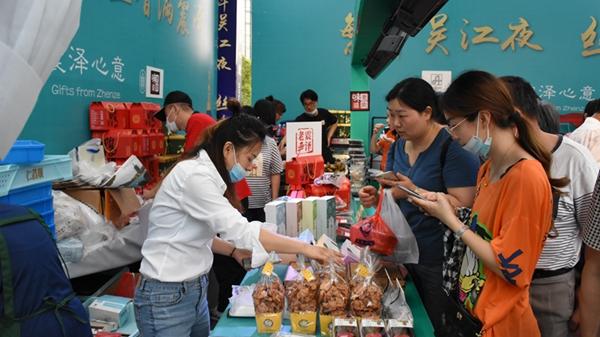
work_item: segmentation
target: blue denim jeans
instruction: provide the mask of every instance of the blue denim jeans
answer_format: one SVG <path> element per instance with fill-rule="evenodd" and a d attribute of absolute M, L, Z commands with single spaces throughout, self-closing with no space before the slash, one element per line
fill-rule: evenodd
<path fill-rule="evenodd" d="M 163 282 L 143 277 L 136 290 L 134 302 L 136 321 L 141 337 L 208 337 L 210 330 L 210 317 L 206 298 L 207 294 L 208 278 L 204 275 L 197 279 L 184 282 Z"/>

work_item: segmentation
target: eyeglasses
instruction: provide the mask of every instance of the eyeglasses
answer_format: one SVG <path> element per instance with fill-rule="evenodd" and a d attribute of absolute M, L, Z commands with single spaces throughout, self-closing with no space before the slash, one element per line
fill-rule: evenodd
<path fill-rule="evenodd" d="M 448 131 L 450 132 L 454 132 L 454 130 L 464 122 L 468 119 L 467 118 L 463 118 L 461 121 L 456 124 L 452 126 L 449 123 L 448 126 Z"/>

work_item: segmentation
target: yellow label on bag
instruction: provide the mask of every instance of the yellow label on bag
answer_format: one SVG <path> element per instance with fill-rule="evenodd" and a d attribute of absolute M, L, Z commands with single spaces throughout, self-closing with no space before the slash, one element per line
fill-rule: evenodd
<path fill-rule="evenodd" d="M 369 271 L 367 267 L 363 264 L 359 264 L 356 271 L 358 275 L 362 277 L 366 277 L 369 276 Z"/>
<path fill-rule="evenodd" d="M 262 274 L 264 274 L 268 276 L 271 276 L 273 272 L 273 264 L 271 262 L 267 262 L 264 266 L 262 270 Z"/>
<path fill-rule="evenodd" d="M 297 333 L 310 334 L 314 335 L 316 332 L 316 312 L 303 312 L 299 313 L 290 313 L 290 319 L 292 328 L 292 332 Z"/>
<path fill-rule="evenodd" d="M 320 327 L 321 336 L 328 337 L 332 337 L 333 335 L 333 326 L 334 316 L 329 315 L 325 315 L 320 313 L 319 315 Z"/>
<path fill-rule="evenodd" d="M 312 282 L 315 278 L 315 277 L 312 272 L 312 271 L 308 269 L 303 269 L 301 273 L 305 280 L 310 282 L 311 280 Z"/>
<path fill-rule="evenodd" d="M 281 329 L 282 321 L 282 313 L 270 313 L 266 314 L 257 314 L 256 317 L 257 333 L 273 333 L 277 332 Z"/>

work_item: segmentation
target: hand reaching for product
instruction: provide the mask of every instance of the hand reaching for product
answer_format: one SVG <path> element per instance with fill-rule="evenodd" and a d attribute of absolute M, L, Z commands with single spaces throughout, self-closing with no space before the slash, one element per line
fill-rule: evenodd
<path fill-rule="evenodd" d="M 322 247 L 315 246 L 311 245 L 307 245 L 303 253 L 307 257 L 317 261 L 322 264 L 326 263 L 330 260 L 334 260 L 337 263 L 341 264 L 343 256 L 338 252 Z"/>

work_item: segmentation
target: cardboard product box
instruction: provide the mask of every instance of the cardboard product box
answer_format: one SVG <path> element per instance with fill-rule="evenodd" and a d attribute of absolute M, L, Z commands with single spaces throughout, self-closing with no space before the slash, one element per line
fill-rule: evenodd
<path fill-rule="evenodd" d="M 119 189 L 105 189 L 105 199 L 104 214 L 106 219 L 111 221 L 119 230 L 128 224 L 129 224 L 129 217 L 140 209 L 141 205 L 139 200 L 133 188 L 123 188 Z"/>
<path fill-rule="evenodd" d="M 309 197 L 302 200 L 302 220 L 300 230 L 302 232 L 307 229 L 311 231 L 315 237 L 319 237 L 315 235 L 316 231 L 317 211 L 317 206 L 316 202 L 319 197 Z"/>
<path fill-rule="evenodd" d="M 104 207 L 103 200 L 104 198 L 102 189 L 64 189 L 63 192 L 75 199 L 90 207 L 99 214 L 104 214 Z"/>
<path fill-rule="evenodd" d="M 89 307 L 90 320 L 111 323 L 116 323 L 118 328 L 124 326 L 129 315 L 128 311 L 131 307 L 127 305 L 131 302 L 131 298 L 127 298 L 109 295 L 103 295 L 94 300 Z"/>
<path fill-rule="evenodd" d="M 319 237 L 324 234 L 332 238 L 336 237 L 337 224 L 336 226 L 336 203 L 335 196 L 324 196 L 317 199 L 316 202 L 317 207 L 316 232 L 315 237 Z"/>
<path fill-rule="evenodd" d="M 293 237 L 297 237 L 299 233 L 300 225 L 302 217 L 302 199 L 291 199 L 286 201 L 286 235 Z"/>
<path fill-rule="evenodd" d="M 277 224 L 277 233 L 282 234 L 286 234 L 286 201 L 277 200 L 276 201 L 272 201 L 266 204 L 264 209 L 267 223 Z"/>
<path fill-rule="evenodd" d="M 119 230 L 128 224 L 130 215 L 138 211 L 141 206 L 140 202 L 133 188 L 121 188 L 119 189 L 68 189 L 62 190 L 67 194 L 77 200 L 87 205 L 93 209 L 99 214 L 104 215 L 105 219 L 112 222 Z"/>

